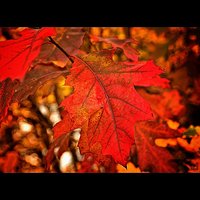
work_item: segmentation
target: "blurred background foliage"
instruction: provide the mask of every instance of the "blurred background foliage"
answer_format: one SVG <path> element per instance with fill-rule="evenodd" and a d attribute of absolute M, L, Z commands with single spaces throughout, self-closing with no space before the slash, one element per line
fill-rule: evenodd
<path fill-rule="evenodd" d="M 115 37 L 121 40 L 128 38 L 132 38 L 136 41 L 133 45 L 139 53 L 140 60 L 147 60 L 151 59 L 165 71 L 164 77 L 170 79 L 170 88 L 166 89 L 151 87 L 145 89 L 141 87 L 137 87 L 137 91 L 150 103 L 156 120 L 160 122 L 165 123 L 171 128 L 182 132 L 183 136 L 179 138 L 167 139 L 156 139 L 155 144 L 162 147 L 176 147 L 175 156 L 180 164 L 180 172 L 200 172 L 200 159 L 199 155 L 200 143 L 200 84 L 200 28 L 196 27 L 89 27 L 91 28 L 83 28 L 92 35 L 104 37 Z M 61 120 L 59 104 L 62 100 L 73 92 L 73 87 L 65 85 L 65 77 L 61 76 L 57 78 L 47 82 L 36 91 L 35 95 L 30 97 L 21 103 L 13 103 L 9 109 L 9 115 L 7 119 L 2 125 L 0 129 L 0 172 L 47 172 L 46 168 L 45 157 L 50 146 L 53 141 L 53 133 L 52 128 L 54 124 Z M 118 164 L 110 166 L 103 165 L 95 163 L 92 157 L 85 158 L 80 154 L 78 146 L 78 141 L 80 137 L 80 130 L 76 129 L 70 136 L 68 146 L 59 160 L 56 154 L 56 147 L 54 150 L 55 156 L 49 170 L 51 172 L 120 172 L 124 173 L 129 172 L 141 172 L 130 152 L 130 160 L 127 165 L 127 169 Z M 10 28 L 0 28 L 0 41 L 19 38 L 19 28 Z M 115 61 L 126 60 L 125 55 L 120 50 L 115 53 L 113 58 Z M 101 42 L 92 47 L 97 50 L 111 48 L 110 45 Z M 56 29 L 59 32 L 65 31 L 65 27 Z M 87 39 L 82 47 L 87 49 Z"/>

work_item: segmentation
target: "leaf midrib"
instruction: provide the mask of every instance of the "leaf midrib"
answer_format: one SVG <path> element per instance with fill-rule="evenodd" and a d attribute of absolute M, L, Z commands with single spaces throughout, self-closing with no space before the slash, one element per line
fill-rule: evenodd
<path fill-rule="evenodd" d="M 116 122 L 112 106 L 110 101 L 110 97 L 108 96 L 107 91 L 104 85 L 101 80 L 93 70 L 88 63 L 87 63 L 80 58 L 81 57 L 76 56 L 77 59 L 81 62 L 88 68 L 95 78 L 99 84 L 103 91 L 107 101 L 106 101 L 108 104 L 109 109 L 111 113 L 111 116 L 113 120 L 114 125 L 114 129 L 116 134 L 118 146 L 121 158 L 122 158 L 121 149 L 119 142 L 119 137 L 118 135 Z M 110 139 L 112 135 L 112 133 L 108 141 L 109 142 Z M 106 147 L 108 146 L 108 142 L 107 144 Z"/>

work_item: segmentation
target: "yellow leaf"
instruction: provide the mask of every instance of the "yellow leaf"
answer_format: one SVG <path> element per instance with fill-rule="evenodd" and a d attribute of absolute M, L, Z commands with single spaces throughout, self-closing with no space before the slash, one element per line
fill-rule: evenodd
<path fill-rule="evenodd" d="M 139 173 L 142 171 L 138 168 L 140 167 L 135 167 L 135 166 L 132 162 L 128 162 L 127 165 L 127 169 L 121 165 L 119 164 L 118 163 L 116 167 L 117 171 L 117 172 L 122 173 Z"/>

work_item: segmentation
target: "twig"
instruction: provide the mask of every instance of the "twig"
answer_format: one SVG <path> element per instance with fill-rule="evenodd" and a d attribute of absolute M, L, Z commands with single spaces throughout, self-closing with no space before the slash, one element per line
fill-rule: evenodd
<path fill-rule="evenodd" d="M 71 56 L 62 48 L 59 44 L 54 41 L 56 40 L 52 40 L 54 39 L 50 36 L 48 37 L 51 43 L 53 44 L 65 54 L 69 60 L 73 63 L 74 62 Z"/>

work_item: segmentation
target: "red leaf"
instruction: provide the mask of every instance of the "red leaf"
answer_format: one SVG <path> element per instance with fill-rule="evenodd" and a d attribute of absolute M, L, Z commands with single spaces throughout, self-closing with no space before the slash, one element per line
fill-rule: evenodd
<path fill-rule="evenodd" d="M 40 51 L 41 46 L 44 40 L 47 36 L 55 35 L 55 29 L 53 28 L 43 28 L 39 30 L 30 29 L 26 29 L 21 32 L 21 36 L 19 39 L 13 40 L 9 40 L 0 42 L 0 81 L 1 81 L 9 77 L 13 80 L 18 79 L 22 80 L 25 74 L 28 70 L 33 60 L 36 58 Z"/>
<path fill-rule="evenodd" d="M 174 89 L 175 90 L 163 91 L 162 93 L 156 94 L 152 94 L 148 93 L 143 90 L 138 90 L 138 91 L 147 101 L 151 102 L 151 107 L 152 109 L 155 113 L 157 115 L 163 119 L 167 120 L 168 119 L 172 119 L 175 117 L 179 117 L 179 118 L 185 115 L 186 111 L 186 108 L 182 101 L 182 98 L 178 90 Z"/>
<path fill-rule="evenodd" d="M 169 88 L 169 80 L 164 78 L 162 78 L 157 74 L 162 74 L 163 72 L 160 67 L 156 66 L 155 65 L 153 61 L 154 60 L 151 60 L 144 63 L 142 62 L 137 64 L 137 67 L 135 67 L 135 73 L 133 77 L 134 85 L 138 86 L 142 86 L 146 87 L 151 86 L 158 86 L 164 88 Z M 132 65 L 132 63 L 130 63 L 126 62 L 127 65 Z"/>
<path fill-rule="evenodd" d="M 111 44 L 114 49 L 119 48 L 123 49 L 124 53 L 126 56 L 128 58 L 134 61 L 138 61 L 139 52 L 132 47 L 131 46 L 130 44 L 133 43 L 137 43 L 132 39 L 130 39 L 120 40 L 116 38 L 104 38 L 91 35 L 92 36 L 90 36 L 93 41 L 98 42 L 105 42 Z"/>
<path fill-rule="evenodd" d="M 63 126 L 66 120 L 64 115 L 64 120 L 57 124 L 54 129 L 55 133 L 55 137 L 57 137 L 76 128 L 82 127 L 87 122 L 91 124 L 86 137 L 90 146 L 100 149 L 103 155 L 110 155 L 114 157 L 115 162 L 126 165 L 131 146 L 134 142 L 134 124 L 136 121 L 152 119 L 152 113 L 149 104 L 140 96 L 139 96 L 134 88 L 135 82 L 139 85 L 158 85 L 159 83 L 145 79 L 146 75 L 154 77 L 156 82 L 158 76 L 161 72 L 157 66 L 152 63 L 152 61 L 139 63 L 117 63 L 113 62 L 112 57 L 112 51 L 107 50 L 95 53 L 91 53 L 85 56 L 79 57 L 75 57 L 73 65 L 71 69 L 71 73 L 67 78 L 66 83 L 69 85 L 74 86 L 74 94 L 65 99 L 61 104 L 67 112 L 74 123 L 73 122 L 72 127 L 67 126 L 65 129 L 57 131 L 59 126 Z M 79 145 L 83 153 L 88 147 L 84 145 L 85 140 L 81 137 Z"/>
<path fill-rule="evenodd" d="M 146 121 L 142 122 L 137 122 L 135 125 L 135 133 L 134 135 L 137 152 L 138 160 L 139 167 L 140 167 L 142 171 L 159 172 L 175 172 L 177 171 L 177 167 L 173 160 L 174 159 L 167 149 L 160 147 L 156 146 L 155 141 L 156 138 L 172 138 L 177 137 L 181 135 L 182 134 L 177 131 L 173 130 L 162 124 L 152 121 Z"/>

